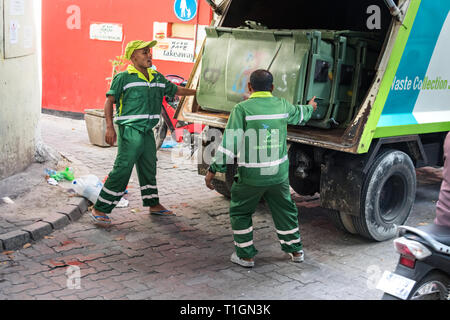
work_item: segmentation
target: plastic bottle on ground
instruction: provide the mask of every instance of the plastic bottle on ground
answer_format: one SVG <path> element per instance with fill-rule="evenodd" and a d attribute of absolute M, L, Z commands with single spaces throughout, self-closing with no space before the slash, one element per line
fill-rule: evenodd
<path fill-rule="evenodd" d="M 103 187 L 103 183 L 101 181 L 97 176 L 93 175 L 88 175 L 75 179 L 72 183 L 72 188 L 80 195 L 86 198 L 93 203 L 95 203 Z"/>

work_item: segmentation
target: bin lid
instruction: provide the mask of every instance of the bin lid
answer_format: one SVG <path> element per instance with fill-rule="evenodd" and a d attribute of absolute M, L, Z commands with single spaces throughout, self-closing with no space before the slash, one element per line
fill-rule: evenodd
<path fill-rule="evenodd" d="M 247 86 L 251 73 L 258 69 L 266 69 L 272 72 L 274 79 L 274 95 L 285 98 L 292 103 L 297 103 L 302 100 L 309 52 L 311 47 L 310 41 L 306 32 L 299 30 L 269 30 L 237 29 L 217 27 L 210 27 L 206 29 L 207 37 L 202 60 L 202 67 L 200 81 L 197 96 L 197 101 L 201 107 L 208 110 L 229 111 L 238 103 L 244 101 L 249 95 Z"/>

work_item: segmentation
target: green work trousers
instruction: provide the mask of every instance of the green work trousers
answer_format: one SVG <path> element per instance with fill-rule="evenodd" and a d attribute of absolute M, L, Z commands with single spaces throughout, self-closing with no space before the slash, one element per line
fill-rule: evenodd
<path fill-rule="evenodd" d="M 258 252 L 253 243 L 253 230 L 252 215 L 262 197 L 269 206 L 280 243 L 283 251 L 288 253 L 297 252 L 302 250 L 298 219 L 298 210 L 290 195 L 290 189 L 288 180 L 280 184 L 268 186 L 253 186 L 242 183 L 239 180 L 233 184 L 231 191 L 230 216 L 231 224 L 233 231 L 234 242 L 237 256 L 241 258 L 253 258 Z"/>
<path fill-rule="evenodd" d="M 119 126 L 118 139 L 118 148 L 117 155 L 113 169 L 110 173 L 99 196 L 94 208 L 99 211 L 105 213 L 110 213 L 118 203 L 124 194 L 132 173 L 133 168 L 135 164 L 139 180 L 142 199 L 144 207 L 154 206 L 159 204 L 159 200 L 156 179 L 156 171 L 157 165 L 155 137 L 154 139 L 153 129 L 146 132 L 142 132 L 129 126 Z"/>

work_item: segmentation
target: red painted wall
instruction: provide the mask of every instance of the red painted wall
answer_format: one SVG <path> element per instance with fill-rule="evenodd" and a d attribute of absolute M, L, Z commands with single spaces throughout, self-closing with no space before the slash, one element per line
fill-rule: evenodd
<path fill-rule="evenodd" d="M 109 60 L 121 55 L 123 49 L 130 40 L 151 40 L 153 36 L 153 22 L 183 23 L 174 14 L 174 0 L 42 0 L 42 48 L 43 82 L 43 108 L 56 110 L 82 113 L 86 109 L 103 108 L 108 84 L 107 78 L 111 76 L 112 68 Z M 124 43 L 108 41 L 92 40 L 89 33 L 91 23 L 115 23 L 123 25 Z M 155 60 L 154 64 L 162 74 L 178 74 L 188 79 L 194 63 L 187 63 Z M 209 25 L 212 18 L 212 13 L 208 4 L 202 0 L 197 0 L 199 8 L 197 16 L 186 24 Z M 75 5 L 80 8 L 81 28 L 70 30 L 67 26 L 67 21 L 73 12 L 67 13 L 68 7 Z"/>

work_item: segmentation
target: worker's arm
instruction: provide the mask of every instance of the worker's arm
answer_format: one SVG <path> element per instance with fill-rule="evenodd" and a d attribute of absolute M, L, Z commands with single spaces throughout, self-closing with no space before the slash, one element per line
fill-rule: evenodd
<path fill-rule="evenodd" d="M 168 97 L 172 98 L 176 95 L 181 96 L 193 96 L 196 94 L 196 90 L 176 85 L 164 77 L 165 86 L 164 95 Z"/>
<path fill-rule="evenodd" d="M 114 146 L 116 142 L 117 137 L 113 121 L 113 106 L 115 102 L 115 97 L 111 95 L 108 95 L 106 101 L 105 100 L 104 110 L 106 125 L 106 129 L 105 140 L 110 146 Z"/>
<path fill-rule="evenodd" d="M 208 188 L 212 190 L 214 190 L 215 189 L 213 184 L 212 183 L 213 180 L 215 176 L 215 173 L 214 173 L 210 171 L 208 171 L 206 176 L 205 179 L 205 183 Z"/>
<path fill-rule="evenodd" d="M 123 92 L 124 83 L 123 82 L 123 72 L 115 75 L 111 84 L 110 90 L 106 94 L 106 99 L 104 107 L 104 112 L 105 116 L 106 126 L 105 140 L 109 145 L 114 146 L 116 142 L 117 138 L 116 132 L 114 126 L 113 120 L 114 114 L 113 115 L 114 110 L 113 105 L 121 99 Z"/>
<path fill-rule="evenodd" d="M 187 88 L 178 86 L 177 89 L 176 95 L 181 96 L 192 96 L 196 94 L 196 90 L 194 89 Z"/>
<path fill-rule="evenodd" d="M 315 101 L 316 97 L 313 97 L 308 103 L 308 105 L 301 105 L 295 106 L 288 103 L 289 115 L 288 123 L 292 125 L 304 125 L 311 119 L 313 112 L 317 110 L 317 104 Z"/>

